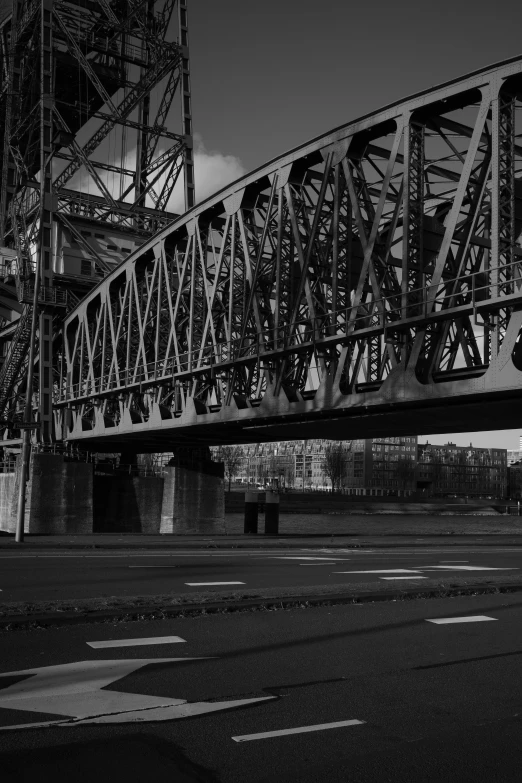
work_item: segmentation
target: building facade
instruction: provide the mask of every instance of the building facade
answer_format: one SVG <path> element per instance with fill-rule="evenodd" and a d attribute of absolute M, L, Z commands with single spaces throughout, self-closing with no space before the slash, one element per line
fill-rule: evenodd
<path fill-rule="evenodd" d="M 243 457 L 236 478 L 241 483 L 263 487 L 276 481 L 281 488 L 308 489 L 326 489 L 328 485 L 323 463 L 325 448 L 332 441 L 317 439 L 315 440 L 283 441 L 279 442 L 247 445 L 242 446 Z"/>
<path fill-rule="evenodd" d="M 508 497 L 516 499 L 522 498 L 522 461 L 521 461 L 508 465 L 507 474 L 508 472 Z"/>
<path fill-rule="evenodd" d="M 457 446 L 451 443 L 443 445 L 418 444 L 416 436 L 342 441 L 345 451 L 345 470 L 340 484 L 343 491 L 349 494 L 371 496 L 407 496 L 417 493 L 427 497 L 434 495 L 503 498 L 508 494 L 508 450 Z M 280 488 L 303 490 L 324 490 L 332 488 L 325 465 L 325 450 L 332 441 L 317 439 L 246 445 L 241 447 L 242 457 L 235 481 L 260 488 L 277 483 Z"/>
<path fill-rule="evenodd" d="M 417 444 L 417 437 L 362 439 L 341 442 L 345 450 L 345 471 L 340 483 L 343 490 L 349 494 L 378 496 L 411 494 L 416 490 L 415 475 Z M 282 488 L 324 490 L 331 488 L 331 482 L 324 464 L 326 447 L 333 442 L 325 439 L 306 440 L 246 445 L 241 447 L 243 456 L 235 479 L 241 483 L 262 487 L 275 482 Z"/>
<path fill-rule="evenodd" d="M 503 498 L 507 496 L 507 450 L 472 447 L 463 447 L 450 443 L 441 446 L 426 443 L 418 445 L 417 468 L 417 487 L 428 495 L 489 497 L 494 498 Z"/>

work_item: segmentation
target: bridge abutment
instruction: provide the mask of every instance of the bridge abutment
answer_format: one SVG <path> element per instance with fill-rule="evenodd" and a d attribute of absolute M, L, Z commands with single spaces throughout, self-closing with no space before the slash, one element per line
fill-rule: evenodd
<path fill-rule="evenodd" d="M 167 467 L 164 480 L 160 533 L 165 534 L 193 534 L 204 533 L 213 534 L 225 532 L 224 515 L 224 465 L 208 459 L 185 459 L 176 456 Z"/>
<path fill-rule="evenodd" d="M 174 534 L 225 533 L 224 516 L 224 467 L 222 463 L 216 463 L 197 453 L 174 459 L 168 467 L 164 476 L 95 475 L 93 463 L 66 462 L 62 455 L 33 453 L 30 465 L 30 474 L 26 492 L 25 533 L 39 535 L 76 535 L 96 533 Z M 0 530 L 15 533 L 16 515 L 20 470 L 19 464 L 15 472 L 0 474 Z"/>
<path fill-rule="evenodd" d="M 62 455 L 43 453 L 33 453 L 31 457 L 29 476 L 26 491 L 26 500 L 24 533 L 46 535 L 51 534 L 90 534 L 93 529 L 93 467 L 91 463 L 65 461 Z M 0 529 L 14 533 L 16 526 L 16 513 L 21 467 L 18 460 L 14 474 L 3 474 L 0 484 Z"/>

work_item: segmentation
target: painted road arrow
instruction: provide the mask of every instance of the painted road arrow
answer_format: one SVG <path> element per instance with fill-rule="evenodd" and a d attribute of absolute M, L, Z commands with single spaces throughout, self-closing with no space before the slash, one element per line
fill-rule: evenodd
<path fill-rule="evenodd" d="M 67 719 L 56 719 L 42 722 L 0 726 L 0 730 L 22 729 L 55 725 L 70 726 L 97 723 L 119 723 L 161 721 L 177 719 L 245 706 L 254 703 L 276 698 L 272 696 L 227 701 L 197 702 L 190 703 L 185 700 L 129 693 L 102 689 L 118 680 L 149 664 L 185 662 L 191 660 L 206 660 L 203 658 L 155 658 L 147 659 L 86 661 L 0 674 L 0 708 L 65 716 Z M 18 676 L 28 678 L 2 689 L 2 678 L 12 678 Z"/>

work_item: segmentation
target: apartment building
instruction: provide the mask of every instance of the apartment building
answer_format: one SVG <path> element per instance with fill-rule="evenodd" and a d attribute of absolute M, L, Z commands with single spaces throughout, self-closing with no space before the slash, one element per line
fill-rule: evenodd
<path fill-rule="evenodd" d="M 349 493 L 359 495 L 382 496 L 402 496 L 412 494 L 416 489 L 417 436 L 352 440 L 348 458 L 347 469 L 346 488 Z"/>
<path fill-rule="evenodd" d="M 428 494 L 443 495 L 457 495 L 504 498 L 507 494 L 507 450 L 486 448 L 457 446 L 452 443 L 437 445 L 426 443 L 418 445 L 417 466 L 417 487 Z"/>
<path fill-rule="evenodd" d="M 423 495 L 505 497 L 508 490 L 507 473 L 508 467 L 507 450 L 457 446 L 452 443 L 442 445 L 418 444 L 416 436 L 342 440 L 345 450 L 345 474 L 341 483 L 344 491 L 349 494 L 369 496 L 407 496 L 419 491 Z M 331 485 L 324 463 L 325 449 L 332 441 L 324 439 L 288 441 L 241 446 L 242 460 L 236 475 L 236 482 L 262 487 L 276 481 L 281 488 L 308 490 L 330 489 Z"/>

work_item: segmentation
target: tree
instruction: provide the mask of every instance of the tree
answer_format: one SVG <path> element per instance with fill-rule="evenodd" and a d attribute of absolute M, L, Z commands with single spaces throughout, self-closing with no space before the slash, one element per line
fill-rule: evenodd
<path fill-rule="evenodd" d="M 343 482 L 346 472 L 347 455 L 349 450 L 346 446 L 341 443 L 336 442 L 326 445 L 322 465 L 322 469 L 332 483 L 332 492 L 342 487 Z"/>
<path fill-rule="evenodd" d="M 233 446 L 227 445 L 217 447 L 213 454 L 214 461 L 224 463 L 225 475 L 228 481 L 228 491 L 231 492 L 231 484 L 232 480 L 236 475 L 243 459 L 243 450 L 241 446 Z"/>
<path fill-rule="evenodd" d="M 413 480 L 415 474 L 414 463 L 406 457 L 403 456 L 398 459 L 397 464 L 397 476 L 402 486 L 403 492 L 406 488 L 407 484 Z"/>
<path fill-rule="evenodd" d="M 432 484 L 432 494 L 436 495 L 439 490 L 440 492 L 440 485 L 444 468 L 443 465 L 444 465 L 441 454 L 437 451 L 432 450 L 430 454 Z"/>
<path fill-rule="evenodd" d="M 454 468 L 454 474 L 457 479 L 457 492 L 459 493 L 466 494 L 467 490 L 468 476 L 468 456 L 466 450 L 459 450 L 457 454 L 457 461 Z"/>

